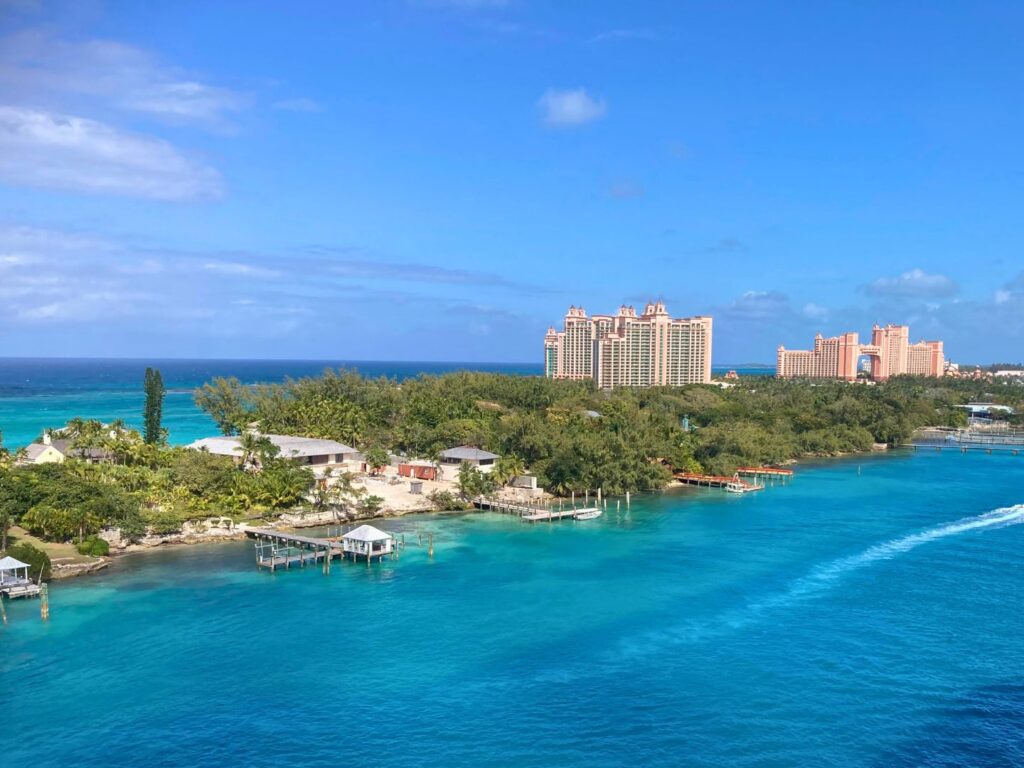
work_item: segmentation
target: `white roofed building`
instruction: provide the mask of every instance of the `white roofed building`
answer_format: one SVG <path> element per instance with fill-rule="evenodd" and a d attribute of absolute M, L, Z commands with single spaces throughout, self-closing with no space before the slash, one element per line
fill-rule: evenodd
<path fill-rule="evenodd" d="M 372 526 L 364 524 L 342 535 L 343 552 L 345 556 L 350 556 L 354 559 L 361 557 L 367 559 L 368 563 L 374 556 L 382 559 L 384 555 L 391 554 L 394 547 L 394 537 L 390 534 Z"/>
<path fill-rule="evenodd" d="M 491 472 L 499 455 L 471 446 L 459 446 L 440 452 L 440 461 L 443 479 L 453 481 L 457 478 L 459 469 L 463 463 L 467 463 L 482 472 Z"/>
<path fill-rule="evenodd" d="M 316 470 L 334 467 L 347 467 L 359 461 L 360 455 L 356 449 L 332 440 L 281 435 L 266 434 L 261 436 L 269 440 L 279 450 L 278 457 L 295 460 Z M 197 440 L 187 447 L 194 450 L 205 450 L 212 454 L 228 456 L 240 461 L 243 457 L 239 438 L 230 436 L 218 436 Z"/>

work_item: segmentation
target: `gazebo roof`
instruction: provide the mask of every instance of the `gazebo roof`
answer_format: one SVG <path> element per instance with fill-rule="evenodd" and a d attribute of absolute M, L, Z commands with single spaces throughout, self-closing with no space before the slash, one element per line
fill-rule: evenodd
<path fill-rule="evenodd" d="M 10 556 L 6 556 L 0 560 L 0 570 L 5 571 L 31 567 L 28 564 L 22 562 Z"/>
<path fill-rule="evenodd" d="M 342 538 L 367 542 L 386 540 L 392 539 L 392 535 L 369 525 L 364 524 L 344 534 Z"/>

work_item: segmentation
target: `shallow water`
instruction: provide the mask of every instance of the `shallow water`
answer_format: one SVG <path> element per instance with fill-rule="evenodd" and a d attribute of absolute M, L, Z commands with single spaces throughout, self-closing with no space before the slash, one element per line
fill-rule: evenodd
<path fill-rule="evenodd" d="M 52 588 L 50 623 L 40 622 L 37 603 L 9 603 L 10 625 L 0 631 L 0 687 L 17 701 L 0 730 L 0 753 L 10 765 L 307 765 L 618 766 L 819 766 L 1018 765 L 1024 762 L 1024 616 L 1019 608 L 1024 540 L 1024 457 L 906 453 L 803 466 L 792 484 L 741 497 L 690 490 L 636 499 L 631 510 L 592 521 L 529 525 L 491 514 L 410 518 L 382 525 L 406 535 L 409 546 L 397 562 L 271 573 L 257 573 L 249 542 L 185 548 L 124 558 L 108 572 Z M 435 531 L 437 554 L 431 562 L 415 538 Z"/>

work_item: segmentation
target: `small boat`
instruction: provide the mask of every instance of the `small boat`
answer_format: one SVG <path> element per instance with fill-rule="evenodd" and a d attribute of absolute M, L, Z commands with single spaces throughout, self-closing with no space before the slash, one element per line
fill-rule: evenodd
<path fill-rule="evenodd" d="M 763 486 L 753 485 L 740 481 L 735 480 L 725 484 L 725 491 L 732 493 L 745 493 L 760 490 L 764 487 Z"/>
<path fill-rule="evenodd" d="M 577 520 L 585 520 L 596 519 L 602 515 L 602 510 L 597 508 L 580 511 L 572 516 Z"/>

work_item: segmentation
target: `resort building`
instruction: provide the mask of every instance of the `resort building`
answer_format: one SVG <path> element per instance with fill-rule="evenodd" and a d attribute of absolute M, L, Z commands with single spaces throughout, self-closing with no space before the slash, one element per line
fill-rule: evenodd
<path fill-rule="evenodd" d="M 942 341 L 924 341 L 909 343 L 909 326 L 889 325 L 882 327 L 877 325 L 872 328 L 871 344 L 860 344 L 857 332 L 849 332 L 833 337 L 825 338 L 820 333 L 815 336 L 813 350 L 789 350 L 779 345 L 777 352 L 777 376 L 784 378 L 824 378 L 856 381 L 859 358 L 867 356 L 871 378 L 881 382 L 892 376 L 907 374 L 938 377 L 945 373 L 945 362 Z"/>
<path fill-rule="evenodd" d="M 356 449 L 332 440 L 270 434 L 260 435 L 266 438 L 279 450 L 278 457 L 296 460 L 300 463 L 311 466 L 314 470 L 337 467 L 344 467 L 357 462 L 361 456 Z M 197 440 L 186 447 L 195 450 L 204 450 L 217 455 L 229 456 L 239 461 L 243 458 L 239 437 L 219 436 Z"/>
<path fill-rule="evenodd" d="M 634 307 L 622 305 L 615 315 L 587 315 L 582 307 L 570 307 L 564 319 L 563 332 L 550 328 L 545 337 L 545 375 L 550 378 L 581 380 L 593 379 L 602 390 L 624 387 L 678 386 L 694 383 L 711 383 L 712 321 L 711 317 L 670 318 L 663 302 L 648 303 L 640 316 Z"/>

